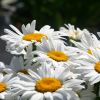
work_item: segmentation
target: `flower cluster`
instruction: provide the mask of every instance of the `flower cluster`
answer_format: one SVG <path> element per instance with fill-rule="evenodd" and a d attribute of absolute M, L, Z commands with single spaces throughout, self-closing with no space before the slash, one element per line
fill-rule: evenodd
<path fill-rule="evenodd" d="M 53 29 L 48 25 L 43 26 L 40 30 L 36 30 L 36 21 L 34 20 L 33 19 L 32 23 L 28 23 L 25 27 L 23 24 L 20 32 L 15 26 L 11 25 L 10 24 L 11 29 L 4 29 L 4 32 L 7 34 L 0 37 L 1 39 L 6 41 L 6 50 L 11 53 L 13 57 L 10 64 L 6 65 L 2 62 L 0 62 L 0 99 L 7 100 L 99 100 L 100 98 L 100 93 L 99 89 L 100 83 L 100 42 L 94 34 L 89 32 L 86 28 L 82 30 L 78 28 L 76 30 L 74 26 L 69 24 L 64 27 L 61 27 L 58 32 Z M 97 34 L 100 35 L 100 33 Z"/>

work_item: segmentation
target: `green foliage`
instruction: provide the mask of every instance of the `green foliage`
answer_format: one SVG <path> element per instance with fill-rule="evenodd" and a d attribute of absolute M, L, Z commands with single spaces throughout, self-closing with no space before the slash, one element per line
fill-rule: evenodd
<path fill-rule="evenodd" d="M 15 21 L 20 21 L 20 23 L 26 23 L 30 22 L 34 19 L 38 20 L 37 21 L 37 24 L 40 24 L 36 26 L 40 27 L 46 24 L 48 24 L 57 29 L 65 23 L 69 23 L 82 27 L 90 26 L 94 26 L 94 27 L 99 25 L 100 23 L 100 0 L 20 0 L 24 5 L 24 7 L 18 10 L 16 14 L 14 14 L 13 19 L 14 17 Z"/>

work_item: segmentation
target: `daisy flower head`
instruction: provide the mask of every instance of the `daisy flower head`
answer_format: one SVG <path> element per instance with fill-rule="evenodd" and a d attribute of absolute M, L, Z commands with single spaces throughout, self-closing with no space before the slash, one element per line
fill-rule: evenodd
<path fill-rule="evenodd" d="M 59 64 L 68 65 L 74 62 L 75 58 L 76 59 L 78 55 L 76 52 L 79 50 L 76 51 L 76 49 L 72 47 L 68 47 L 68 48 L 60 41 L 58 41 L 50 39 L 46 40 L 45 36 L 43 39 L 42 37 L 42 42 L 40 44 L 36 44 L 37 48 L 35 52 L 36 52 L 38 56 L 39 57 L 35 58 L 37 62 L 41 62 L 45 61 L 50 62 L 55 66 L 59 66 Z"/>
<path fill-rule="evenodd" d="M 18 88 L 18 87 L 24 91 L 21 96 L 21 100 L 29 100 L 27 99 L 34 100 L 41 100 L 39 99 L 44 100 L 44 99 L 47 100 L 79 100 L 78 96 L 76 92 L 77 91 L 85 87 L 80 84 L 84 82 L 83 81 L 78 79 L 68 78 L 72 75 L 69 74 L 70 71 L 67 69 L 62 69 L 64 70 L 59 69 L 59 71 L 57 70 L 52 69 L 45 64 L 44 65 L 44 66 L 39 68 L 37 71 L 38 72 L 35 72 L 29 69 L 28 72 L 30 76 L 26 76 L 25 74 L 19 73 L 19 76 L 21 80 L 18 84 L 20 84 L 16 87 Z"/>
<path fill-rule="evenodd" d="M 9 100 L 7 99 L 6 99 L 8 94 L 9 94 L 11 89 L 13 89 L 12 85 L 16 83 L 19 79 L 18 77 L 14 77 L 13 79 L 12 74 L 5 74 L 7 75 L 0 74 L 0 100 L 2 99 L 3 100 Z M 15 87 L 15 91 L 17 90 Z M 10 100 L 12 98 L 8 99 Z M 16 92 L 16 93 L 17 93 L 18 92 Z"/>
<path fill-rule="evenodd" d="M 12 30 L 8 29 L 4 29 L 4 32 L 8 34 L 1 36 L 1 39 L 5 40 L 7 43 L 7 48 L 8 52 L 12 53 L 13 54 L 21 54 L 25 53 L 24 48 L 28 46 L 30 43 L 37 42 L 41 42 L 42 37 L 46 37 L 46 39 L 51 38 L 56 39 L 60 38 L 59 34 L 58 36 L 59 32 L 54 32 L 54 29 L 53 29 L 48 25 L 43 26 L 38 32 L 35 28 L 36 24 L 36 22 L 34 19 L 31 24 L 29 23 L 25 26 L 26 25 L 22 25 L 22 32 L 19 31 L 15 26 L 11 25 L 9 26 L 13 29 Z"/>
<path fill-rule="evenodd" d="M 25 64 L 25 62 L 22 56 L 16 57 L 18 56 L 14 56 L 11 61 L 10 65 L 7 65 L 5 70 L 3 70 L 7 73 L 13 73 L 11 74 L 15 75 L 19 72 L 26 74 L 28 74 L 27 69 L 32 69 L 34 67 L 32 67 L 30 63 L 30 65 L 28 64 L 29 65 Z"/>
<path fill-rule="evenodd" d="M 90 82 L 91 86 L 92 85 L 96 83 L 100 82 L 100 50 L 98 49 L 92 49 L 92 55 L 89 55 L 89 53 L 87 59 L 84 59 L 80 62 L 84 65 L 77 68 L 78 69 L 80 69 L 83 73 L 85 79 Z"/>
<path fill-rule="evenodd" d="M 77 42 L 73 40 L 70 41 L 72 42 L 76 45 L 75 46 L 89 54 L 92 54 L 92 49 L 95 48 L 100 48 L 100 42 L 95 35 L 91 33 L 86 30 L 85 29 L 83 36 L 82 34 L 81 42 Z"/>
<path fill-rule="evenodd" d="M 69 25 L 65 24 L 65 27 L 61 27 L 60 30 L 61 31 L 66 34 L 65 35 L 65 36 L 69 36 L 68 37 L 73 39 L 76 40 L 80 40 L 83 34 L 84 34 L 84 30 L 80 30 L 79 28 L 75 29 L 74 25 L 68 24 Z"/>

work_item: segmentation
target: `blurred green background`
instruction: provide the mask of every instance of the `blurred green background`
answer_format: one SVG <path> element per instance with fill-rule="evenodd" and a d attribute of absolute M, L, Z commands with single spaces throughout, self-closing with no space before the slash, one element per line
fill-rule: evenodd
<path fill-rule="evenodd" d="M 33 21 L 31 20 L 36 19 L 37 21 L 37 27 L 39 28 L 46 24 L 48 24 L 57 29 L 61 26 L 66 23 L 66 24 L 70 23 L 75 25 L 76 26 L 83 28 L 89 28 L 90 30 L 92 29 L 99 30 L 100 26 L 100 0 L 20 0 L 18 1 L 23 3 L 23 7 L 19 9 L 14 13 L 12 17 L 14 22 L 19 25 L 23 23 L 28 24 L 26 23 Z"/>

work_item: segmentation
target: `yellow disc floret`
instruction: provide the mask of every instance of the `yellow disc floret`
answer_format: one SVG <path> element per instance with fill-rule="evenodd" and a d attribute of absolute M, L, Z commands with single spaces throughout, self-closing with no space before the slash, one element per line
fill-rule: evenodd
<path fill-rule="evenodd" d="M 62 84 L 61 81 L 55 78 L 42 78 L 42 79 L 37 81 L 36 84 L 35 89 L 36 87 L 36 90 L 43 93 L 46 92 L 54 92 L 58 89 L 61 88 Z"/>
<path fill-rule="evenodd" d="M 0 83 L 0 93 L 5 91 L 7 88 L 6 84 L 4 83 Z"/>
<path fill-rule="evenodd" d="M 39 33 L 29 33 L 31 34 L 26 34 L 22 37 L 24 41 L 25 39 L 27 41 L 36 40 L 37 42 L 41 42 L 41 39 L 44 37 L 48 38 L 47 37 L 47 36 L 43 34 Z"/>
<path fill-rule="evenodd" d="M 68 55 L 67 55 L 60 51 L 51 51 L 47 53 L 48 56 L 54 60 L 59 61 L 67 61 L 69 59 Z"/>
<path fill-rule="evenodd" d="M 87 53 L 92 55 L 92 50 L 88 49 Z"/>
<path fill-rule="evenodd" d="M 100 72 L 100 61 L 96 63 L 95 64 L 95 69 L 99 74 Z"/>

